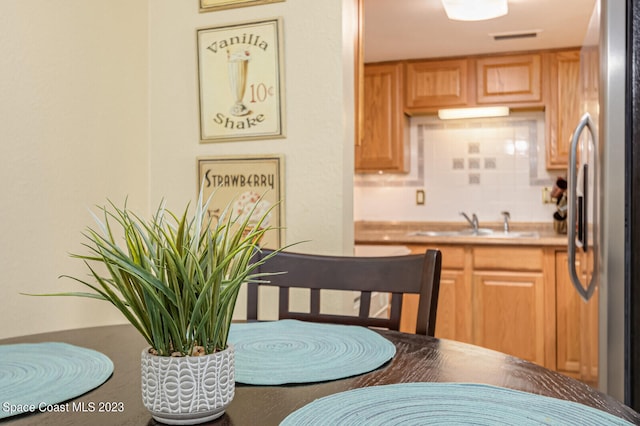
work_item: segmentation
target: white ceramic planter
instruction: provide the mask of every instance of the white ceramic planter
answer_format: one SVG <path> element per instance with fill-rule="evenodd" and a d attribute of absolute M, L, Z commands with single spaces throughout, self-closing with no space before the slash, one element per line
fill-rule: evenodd
<path fill-rule="evenodd" d="M 150 354 L 146 348 L 142 353 L 141 362 L 142 386 L 142 398 L 145 406 L 156 420 L 166 424 L 177 425 L 188 425 L 206 422 L 221 416 L 233 398 L 235 389 L 234 350 L 230 344 L 227 349 L 213 354 L 193 357 L 163 357 Z"/>

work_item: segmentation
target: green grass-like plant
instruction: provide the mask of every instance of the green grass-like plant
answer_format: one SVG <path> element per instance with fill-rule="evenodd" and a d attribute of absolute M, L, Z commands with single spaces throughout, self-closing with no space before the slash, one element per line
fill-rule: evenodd
<path fill-rule="evenodd" d="M 88 241 L 85 245 L 89 250 L 89 254 L 71 254 L 85 262 L 95 283 L 64 275 L 90 288 L 93 292 L 70 292 L 39 295 L 44 296 L 78 296 L 106 301 L 115 306 L 142 335 L 159 356 L 191 355 L 200 350 L 207 354 L 225 349 L 235 304 L 242 283 L 261 280 L 256 268 L 270 257 L 254 256 L 259 242 L 267 231 L 275 228 L 268 226 L 262 227 L 268 212 L 260 218 L 257 224 L 249 223 L 250 213 L 243 221 L 233 217 L 229 205 L 218 220 L 212 223 L 208 218 L 207 207 L 212 198 L 203 203 L 203 196 L 201 191 L 194 216 L 188 216 L 189 205 L 180 217 L 165 209 L 165 201 L 161 202 L 151 220 L 145 221 L 126 207 L 119 208 L 109 201 L 109 205 L 101 208 L 102 218 L 94 215 L 99 229 L 88 228 L 84 235 Z M 105 265 L 107 273 L 101 275 L 95 267 L 95 263 Z M 117 243 L 115 235 L 123 235 L 123 248 Z"/>

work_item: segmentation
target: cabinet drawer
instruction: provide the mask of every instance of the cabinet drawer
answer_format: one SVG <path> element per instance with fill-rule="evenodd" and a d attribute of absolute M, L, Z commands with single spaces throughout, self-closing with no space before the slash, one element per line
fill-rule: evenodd
<path fill-rule="evenodd" d="M 437 249 L 441 251 L 442 255 L 442 269 L 463 269 L 464 267 L 465 249 L 461 246 L 436 246 L 414 245 L 407 245 L 413 254 L 423 253 L 428 249 Z"/>
<path fill-rule="evenodd" d="M 521 247 L 475 247 L 473 257 L 474 269 L 491 270 L 537 271 L 542 271 L 543 267 L 543 252 L 541 248 Z"/>

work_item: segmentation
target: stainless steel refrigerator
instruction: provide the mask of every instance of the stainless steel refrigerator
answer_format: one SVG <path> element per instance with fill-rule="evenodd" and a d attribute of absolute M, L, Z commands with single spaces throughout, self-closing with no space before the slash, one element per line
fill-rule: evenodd
<path fill-rule="evenodd" d="M 625 156 L 625 203 L 624 226 L 625 230 L 624 265 L 624 295 L 618 297 L 624 300 L 624 379 L 625 402 L 636 410 L 640 411 L 640 265 L 640 197 L 640 3 L 636 0 L 627 0 L 626 23 L 627 34 L 626 45 L 626 99 L 625 144 L 624 148 Z"/>
<path fill-rule="evenodd" d="M 586 303 L 597 294 L 599 313 L 598 379 L 600 389 L 631 406 L 635 405 L 631 389 L 634 381 L 630 352 L 632 348 L 633 328 L 629 318 L 629 306 L 630 272 L 628 259 L 630 252 L 628 245 L 629 233 L 628 221 L 630 212 L 626 210 L 625 184 L 628 176 L 625 151 L 629 144 L 627 136 L 627 67 L 631 60 L 627 51 L 627 22 L 632 22 L 632 15 L 627 13 L 628 6 L 625 0 L 597 0 L 582 50 L 581 61 L 595 50 L 598 54 L 598 91 L 596 99 L 586 97 L 582 105 L 584 115 L 576 127 L 571 144 L 568 174 L 568 195 L 569 273 L 576 289 Z M 593 259 L 593 269 L 585 274 L 578 272 L 576 263 L 585 260 L 585 254 Z M 589 78 L 581 74 L 580 78 Z"/>

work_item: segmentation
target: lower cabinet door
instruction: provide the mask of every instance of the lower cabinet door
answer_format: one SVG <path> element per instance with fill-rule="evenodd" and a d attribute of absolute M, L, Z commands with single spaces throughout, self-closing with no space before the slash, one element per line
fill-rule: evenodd
<path fill-rule="evenodd" d="M 464 291 L 464 271 L 448 270 L 442 270 L 441 275 L 437 311 L 435 337 L 461 341 L 470 343 L 470 333 L 466 332 L 466 325 L 470 318 L 471 311 L 468 308 L 467 298 Z M 400 331 L 411 333 L 415 333 L 418 307 L 418 295 L 410 294 L 405 294 L 403 298 L 402 312 L 401 316 Z"/>
<path fill-rule="evenodd" d="M 475 344 L 519 357 L 536 363 L 544 366 L 544 326 L 545 320 L 544 297 L 544 281 L 542 272 L 475 271 L 472 278 L 473 296 L 473 339 Z"/>
<path fill-rule="evenodd" d="M 556 257 L 557 352 L 556 362 L 558 371 L 583 381 L 593 386 L 598 386 L 598 288 L 588 303 L 583 301 L 571 284 L 568 272 L 568 256 L 566 252 L 557 252 Z M 588 268 L 582 264 L 593 261 L 583 256 L 578 256 L 578 270 L 584 283 L 587 279 L 585 272 Z"/>
<path fill-rule="evenodd" d="M 467 323 L 469 322 L 471 313 L 468 308 L 468 299 L 465 293 L 464 276 L 464 271 L 442 271 L 441 276 L 437 311 L 435 337 L 471 343 L 470 333 L 467 330 Z"/>

